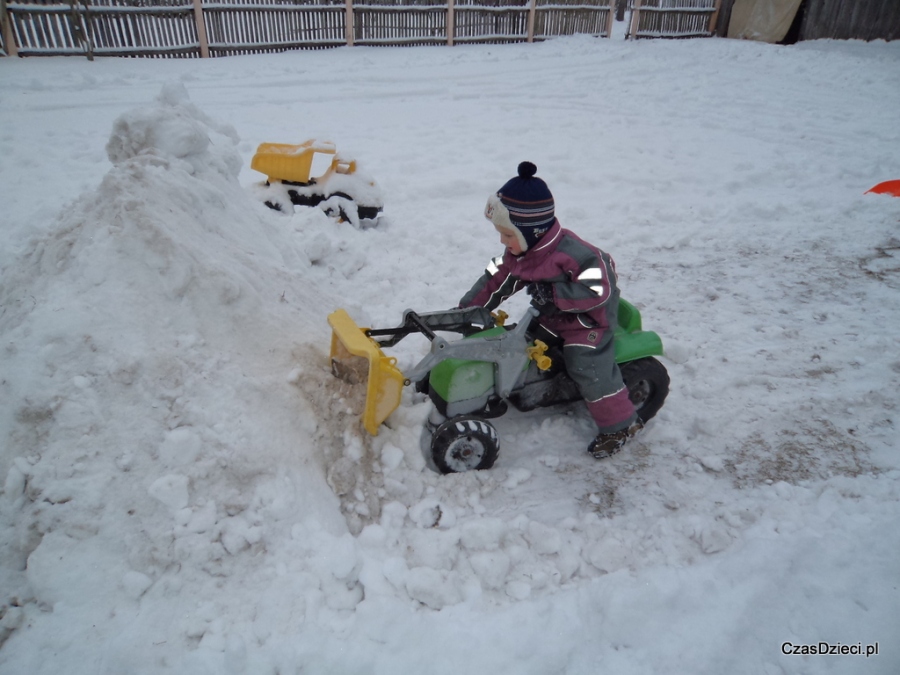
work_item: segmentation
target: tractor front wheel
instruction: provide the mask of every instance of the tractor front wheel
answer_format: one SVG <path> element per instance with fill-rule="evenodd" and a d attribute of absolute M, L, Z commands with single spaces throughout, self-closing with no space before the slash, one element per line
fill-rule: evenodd
<path fill-rule="evenodd" d="M 499 439 L 495 428 L 489 423 L 480 418 L 467 415 L 462 415 L 444 421 L 434 432 L 431 445 L 432 457 L 436 466 L 443 474 L 488 469 L 492 467 L 498 456 L 499 450 Z"/>

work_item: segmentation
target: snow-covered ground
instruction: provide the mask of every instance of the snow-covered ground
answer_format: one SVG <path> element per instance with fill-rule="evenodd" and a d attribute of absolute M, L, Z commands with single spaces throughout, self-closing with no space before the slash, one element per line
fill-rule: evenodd
<path fill-rule="evenodd" d="M 198 61 L 42 59 L 0 59 L 0 185 L 4 244 L 0 253 L 0 640 L 0 672 L 5 674 L 440 673 L 548 674 L 897 673 L 900 669 L 900 463 L 896 430 L 900 384 L 900 199 L 862 194 L 879 181 L 900 178 L 900 43 L 816 42 L 787 47 L 718 39 L 632 42 L 575 37 L 535 45 L 336 50 Z M 524 158 L 533 161 L 555 194 L 560 222 L 615 256 L 623 292 L 666 343 L 672 391 L 662 412 L 622 454 L 598 463 L 584 452 L 594 430 L 583 406 L 509 415 L 497 421 L 504 447 L 493 470 L 440 477 L 425 465 L 418 438 L 430 405 L 411 390 L 377 437 L 362 435 L 339 383 L 327 371 L 328 313 L 343 306 L 363 325 L 394 326 L 406 307 L 426 311 L 452 307 L 501 247 L 481 209 Z M 361 231 L 308 209 L 281 216 L 256 201 L 249 161 L 259 142 L 299 142 L 328 138 L 379 180 L 387 203 L 381 227 Z M 877 656 L 784 654 L 822 642 L 862 651 L 877 644 Z M 410 338 L 391 351 L 407 369 L 427 351 L 425 340 Z"/>

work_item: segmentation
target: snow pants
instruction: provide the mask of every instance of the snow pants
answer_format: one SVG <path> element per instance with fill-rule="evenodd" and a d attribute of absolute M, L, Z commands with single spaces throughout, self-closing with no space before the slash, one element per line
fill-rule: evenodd
<path fill-rule="evenodd" d="M 555 343 L 561 341 L 567 372 L 578 388 L 598 428 L 598 433 L 607 434 L 627 428 L 636 421 L 637 417 L 634 407 L 630 400 L 615 358 L 614 335 L 611 329 L 600 334 L 597 329 L 584 326 L 577 322 L 574 327 L 554 333 L 541 324 L 541 333 L 547 333 Z"/>
<path fill-rule="evenodd" d="M 595 347 L 574 343 L 565 343 L 563 350 L 567 371 L 578 387 L 598 428 L 598 433 L 606 434 L 615 432 L 628 427 L 636 421 L 636 414 L 623 381 L 620 370 L 615 361 L 614 344 L 611 331 L 609 337 Z"/>

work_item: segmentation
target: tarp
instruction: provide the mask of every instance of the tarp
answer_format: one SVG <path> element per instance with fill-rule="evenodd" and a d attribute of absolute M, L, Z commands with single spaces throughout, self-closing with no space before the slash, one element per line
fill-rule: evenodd
<path fill-rule="evenodd" d="M 802 0 L 735 0 L 732 10 L 728 30 L 728 38 L 748 39 L 773 43 L 779 42 L 785 37 L 795 17 Z"/>

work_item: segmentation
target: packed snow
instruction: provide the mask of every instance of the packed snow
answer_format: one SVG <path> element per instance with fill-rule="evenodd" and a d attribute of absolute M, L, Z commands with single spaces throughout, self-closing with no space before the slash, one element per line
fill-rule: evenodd
<path fill-rule="evenodd" d="M 863 193 L 880 181 L 900 178 L 900 43 L 816 41 L 788 47 L 720 39 L 632 42 L 575 37 L 531 45 L 390 49 L 348 48 L 198 61 L 109 59 L 0 59 L 0 165 L 4 245 L 0 253 L 0 529 L 0 673 L 9 674 L 563 673 L 567 674 L 890 673 L 900 672 L 900 467 L 896 422 L 900 383 L 900 198 Z M 527 158 L 553 191 L 561 224 L 614 255 L 623 293 L 664 341 L 672 390 L 663 410 L 621 454 L 598 463 L 585 452 L 595 430 L 582 403 L 497 419 L 503 449 L 492 470 L 443 476 L 429 468 L 419 444 L 430 403 L 411 389 L 375 438 L 360 430 L 353 388 L 329 374 L 327 314 L 342 306 L 363 326 L 394 327 L 405 311 L 452 308 L 502 247 L 482 212 L 485 202 Z M 312 138 L 331 141 L 378 181 L 386 209 L 377 228 L 360 229 L 308 207 L 280 214 L 262 205 L 250 159 L 261 142 L 299 143 Z M 390 351 L 404 370 L 427 353 L 427 340 L 411 336 Z M 864 654 L 800 655 L 821 643 Z M 526 299 L 514 297 L 506 311 L 521 313 Z"/>

